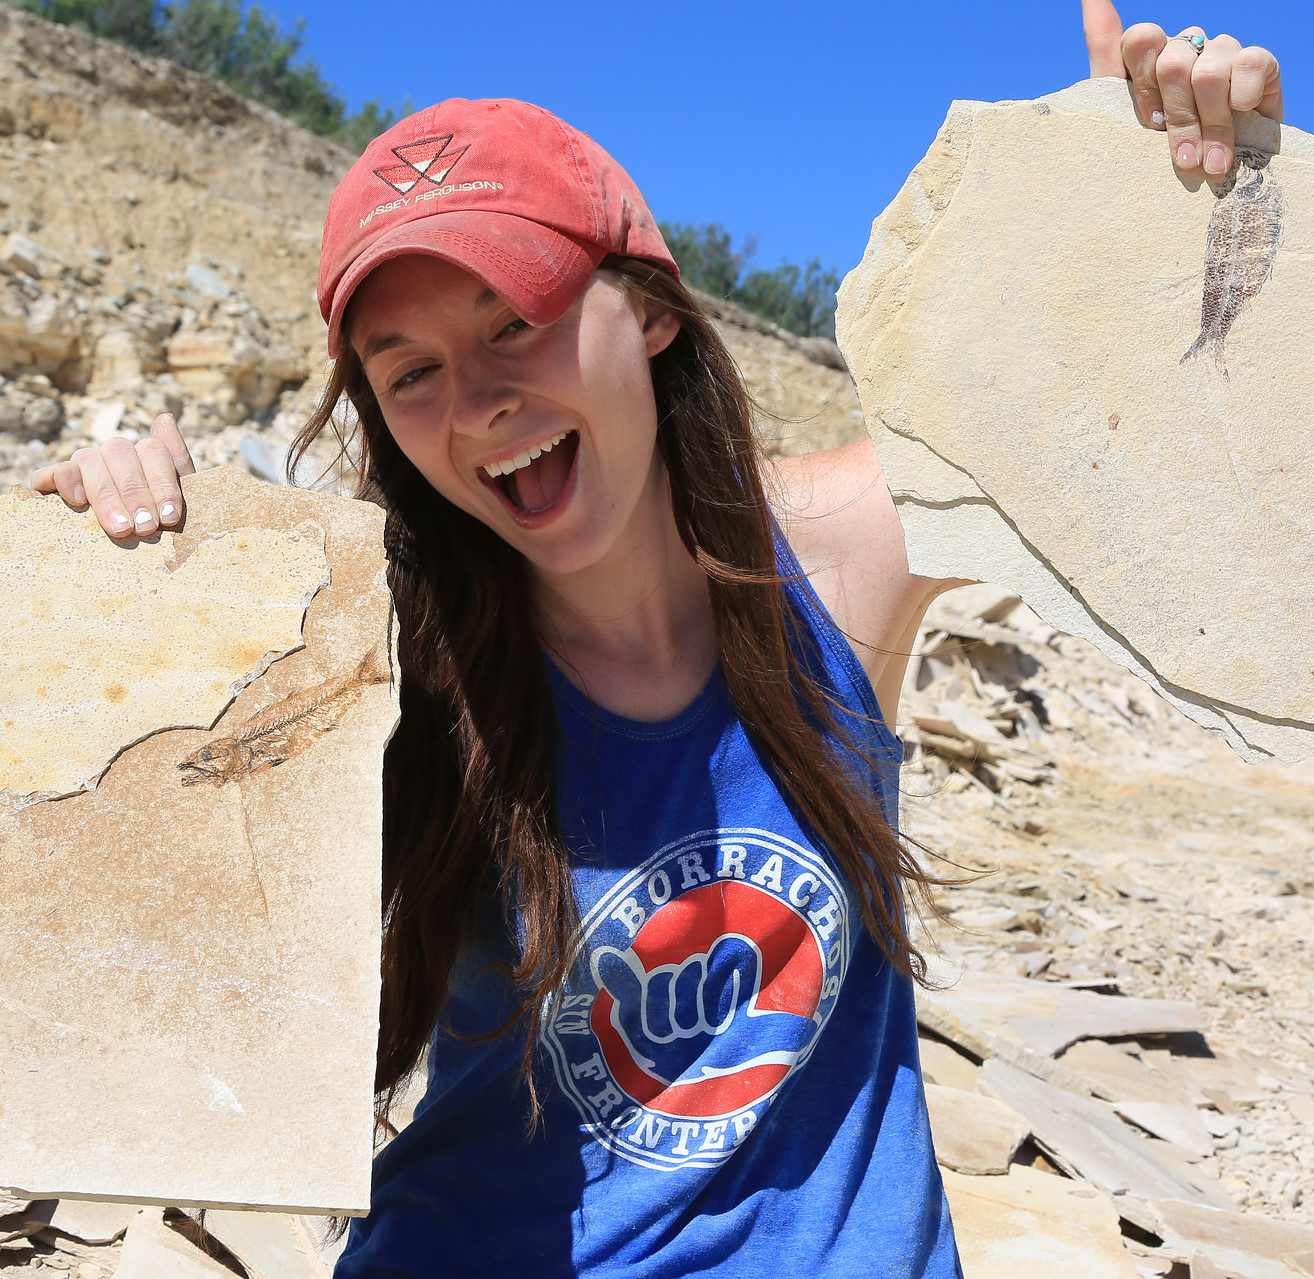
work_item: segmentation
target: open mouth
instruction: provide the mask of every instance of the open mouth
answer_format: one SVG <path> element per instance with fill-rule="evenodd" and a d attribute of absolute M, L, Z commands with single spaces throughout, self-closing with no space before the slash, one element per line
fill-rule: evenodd
<path fill-rule="evenodd" d="M 562 433 L 511 458 L 480 468 L 483 482 L 500 490 L 516 509 L 527 514 L 537 514 L 553 507 L 565 489 L 573 468 L 579 444 L 579 433 L 573 430 Z"/>

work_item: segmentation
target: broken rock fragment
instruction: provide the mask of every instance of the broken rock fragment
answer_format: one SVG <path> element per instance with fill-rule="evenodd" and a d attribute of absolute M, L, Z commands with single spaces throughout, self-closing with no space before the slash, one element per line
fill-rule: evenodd
<path fill-rule="evenodd" d="M 1153 1145 L 1138 1135 L 1101 1102 L 1072 1095 L 995 1059 L 984 1067 L 977 1087 L 1009 1105 L 1023 1117 L 1039 1146 L 1064 1171 L 1097 1185 L 1117 1197 L 1119 1214 L 1143 1228 L 1152 1228 L 1156 1220 L 1147 1201 L 1173 1199 L 1207 1206 L 1229 1208 L 1233 1206 L 1225 1194 L 1206 1179 L 1187 1174 L 1160 1158 Z"/>
<path fill-rule="evenodd" d="M 230 563 L 211 617 L 224 646 L 242 654 L 229 669 L 248 670 L 271 649 L 267 619 L 256 610 L 243 628 L 223 621 L 252 594 L 302 591 L 280 550 L 317 529 L 302 582 L 327 580 L 301 618 L 296 607 L 277 646 L 293 650 L 243 687 L 213 727 L 181 728 L 165 682 L 155 689 L 150 734 L 115 757 L 95 789 L 0 814 L 0 1073 L 6 1082 L 0 1116 L 0 1184 L 35 1198 L 101 1199 L 188 1206 L 254 1206 L 291 1211 L 361 1213 L 368 1205 L 378 1004 L 382 754 L 397 718 L 380 509 L 367 503 L 263 484 L 235 470 L 219 469 L 184 479 L 188 523 L 173 539 L 176 579 L 215 545 Z M 159 548 L 112 546 L 102 590 L 81 595 L 81 632 L 112 648 L 128 594 L 153 589 L 135 559 L 153 564 Z M 182 767 L 235 740 L 252 755 L 252 725 L 259 727 L 257 766 L 237 767 L 219 782 Z M 142 1221 L 124 1245 L 124 1268 L 140 1248 L 166 1237 Z M 194 636 L 177 638 L 203 653 L 210 642 L 205 619 L 193 617 Z M 225 675 L 210 674 L 220 707 L 232 697 Z M 34 634 L 48 625 L 34 613 Z"/>
<path fill-rule="evenodd" d="M 0 803 L 12 807 L 89 788 L 119 751 L 163 728 L 208 727 L 240 689 L 274 660 L 301 646 L 301 625 L 306 606 L 328 579 L 322 530 L 313 524 L 277 529 L 255 527 L 224 530 L 196 544 L 185 560 L 175 559 L 177 535 L 169 531 L 125 546 L 106 537 L 91 511 L 74 512 L 57 496 L 40 497 L 16 487 L 0 499 L 0 595 L 6 602 L 0 629 L 6 660 L 0 666 Z"/>
<path fill-rule="evenodd" d="M 1137 1270 L 1122 1243 L 1116 1214 L 1105 1197 L 1091 1186 L 1030 1168 L 1014 1166 L 1006 1176 L 972 1177 L 945 1170 L 942 1174 L 953 1218 L 965 1275 L 970 1279 L 1016 1279 L 1020 1276 L 1068 1275 L 1091 1279 L 1137 1279 Z"/>
<path fill-rule="evenodd" d="M 1162 137 L 1138 125 L 1125 83 L 1100 79 L 1035 102 L 956 103 L 929 153 L 874 225 L 866 255 L 841 288 L 837 329 L 904 523 L 914 573 L 988 581 L 1015 591 L 1049 624 L 1089 640 L 1199 722 L 1221 733 L 1244 757 L 1298 760 L 1314 754 L 1314 605 L 1305 580 L 1314 557 L 1314 365 L 1307 359 L 1309 314 L 1314 303 L 1314 139 L 1256 116 L 1238 116 L 1238 164 L 1216 185 L 1177 178 L 1163 153 Z"/>
<path fill-rule="evenodd" d="M 919 991 L 919 1016 L 937 1008 L 990 1031 L 1020 1041 L 1038 1053 L 1055 1054 L 1078 1040 L 1095 1037 L 1198 1031 L 1204 1027 L 1199 1011 L 1188 1002 L 1103 996 L 1053 983 L 971 971 L 961 973 L 952 987 Z"/>
<path fill-rule="evenodd" d="M 1030 1131 L 1025 1121 L 1008 1106 L 989 1097 L 927 1082 L 925 1087 L 934 1147 L 939 1165 L 972 1175 L 996 1175 L 1006 1173 L 1014 1156 Z"/>

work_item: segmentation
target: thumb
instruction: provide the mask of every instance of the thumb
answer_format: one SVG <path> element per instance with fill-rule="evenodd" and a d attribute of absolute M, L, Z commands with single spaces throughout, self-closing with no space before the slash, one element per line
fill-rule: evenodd
<path fill-rule="evenodd" d="M 593 975 L 598 984 L 609 993 L 624 1012 L 639 1009 L 646 992 L 646 975 L 641 964 L 631 951 L 622 952 L 610 947 L 599 947 L 592 957 Z"/>
<path fill-rule="evenodd" d="M 1082 0 L 1083 23 L 1090 63 L 1091 78 L 1104 77 L 1126 78 L 1127 74 L 1122 55 L 1121 44 L 1123 30 L 1120 18 L 1111 0 Z"/>

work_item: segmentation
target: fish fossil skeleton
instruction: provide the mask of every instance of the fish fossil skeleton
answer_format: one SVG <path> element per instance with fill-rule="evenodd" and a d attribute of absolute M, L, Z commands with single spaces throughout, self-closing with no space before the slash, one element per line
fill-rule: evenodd
<path fill-rule="evenodd" d="M 387 667 L 381 664 L 377 645 L 363 658 L 353 673 L 334 677 L 272 704 L 240 725 L 233 734 L 208 742 L 176 766 L 184 772 L 183 786 L 206 782 L 221 785 L 278 765 L 308 749 L 319 736 L 335 727 L 368 686 L 391 679 Z"/>
<path fill-rule="evenodd" d="M 1281 190 L 1273 175 L 1269 155 L 1249 150 L 1239 150 L 1230 183 L 1220 191 L 1209 220 L 1200 335 L 1180 359 L 1183 364 L 1209 347 L 1217 367 L 1228 377 L 1224 359 L 1224 342 L 1238 316 L 1260 292 L 1271 274 L 1281 237 L 1285 207 Z"/>

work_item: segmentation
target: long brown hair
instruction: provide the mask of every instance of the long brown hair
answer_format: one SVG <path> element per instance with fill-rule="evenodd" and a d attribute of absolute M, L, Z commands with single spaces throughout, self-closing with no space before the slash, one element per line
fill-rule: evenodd
<path fill-rule="evenodd" d="M 517 959 L 509 971 L 519 990 L 526 1080 L 545 1001 L 566 978 L 577 927 L 569 854 L 556 827 L 552 751 L 553 711 L 533 616 L 526 562 L 491 530 L 438 495 L 394 443 L 356 354 L 348 345 L 335 365 L 321 403 L 295 443 L 289 468 L 323 431 L 335 431 L 342 447 L 359 447 L 364 478 L 358 495 L 385 507 L 390 580 L 398 615 L 402 715 L 384 764 L 383 987 L 376 1085 L 385 1101 L 417 1063 L 442 1013 L 450 972 L 463 947 L 490 925 L 518 938 Z M 921 867 L 882 814 L 878 796 L 858 786 L 827 733 L 852 747 L 861 731 L 828 700 L 790 641 L 798 622 L 780 574 L 749 398 L 732 358 L 694 297 L 672 275 L 641 260 L 611 257 L 602 265 L 615 271 L 630 295 L 668 309 L 681 321 L 678 335 L 651 363 L 661 455 L 668 473 L 674 518 L 684 546 L 707 575 L 723 676 L 736 711 L 788 798 L 855 887 L 865 925 L 891 964 L 921 979 L 925 967 L 905 925 L 905 887 L 922 897 L 938 880 Z M 359 440 L 350 439 L 333 415 L 344 394 L 356 410 Z"/>

